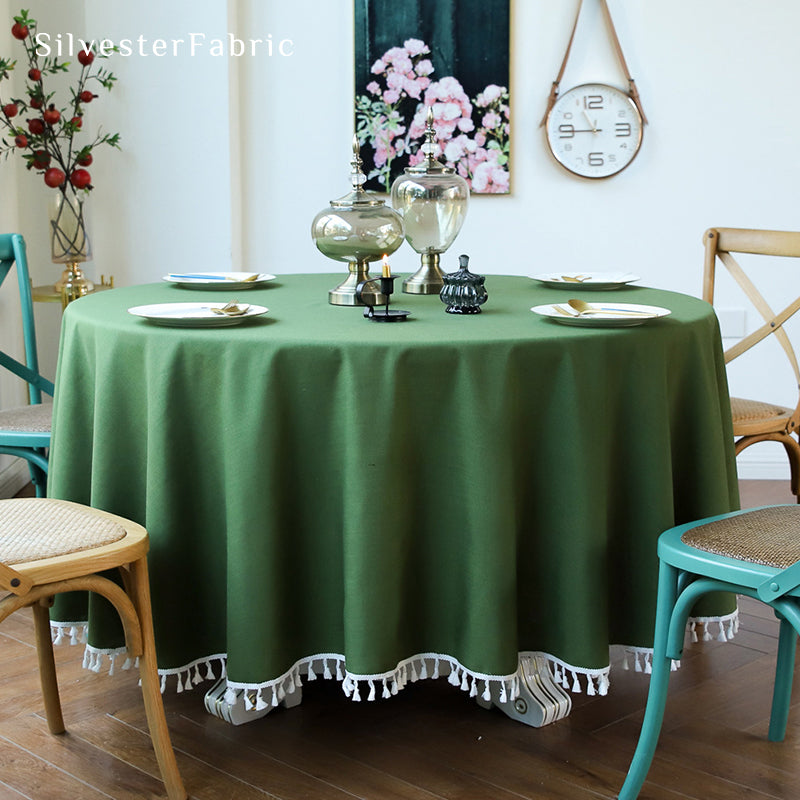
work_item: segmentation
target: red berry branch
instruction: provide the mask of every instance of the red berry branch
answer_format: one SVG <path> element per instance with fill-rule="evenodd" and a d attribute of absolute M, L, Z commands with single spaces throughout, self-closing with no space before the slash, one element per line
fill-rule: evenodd
<path fill-rule="evenodd" d="M 13 152 L 19 152 L 26 162 L 27 169 L 40 173 L 48 187 L 88 191 L 92 189 L 91 175 L 85 168 L 93 163 L 93 150 L 102 144 L 119 148 L 119 134 L 97 134 L 93 140 L 81 146 L 74 138 L 83 131 L 83 107 L 98 97 L 89 87 L 97 85 L 107 90 L 112 88 L 116 78 L 112 73 L 100 67 L 95 60 L 109 57 L 107 53 L 81 48 L 77 55 L 80 68 L 77 85 L 70 88 L 71 98 L 66 107 L 57 108 L 54 92 L 46 92 L 45 77 L 69 71 L 70 62 L 60 62 L 57 57 L 40 57 L 36 41 L 37 22 L 29 17 L 26 9 L 14 18 L 11 34 L 24 45 L 28 71 L 25 97 L 0 100 L 0 124 L 6 128 L 5 139 L 0 140 L 0 155 L 6 157 Z M 9 77 L 17 62 L 0 57 L 0 83 Z"/>

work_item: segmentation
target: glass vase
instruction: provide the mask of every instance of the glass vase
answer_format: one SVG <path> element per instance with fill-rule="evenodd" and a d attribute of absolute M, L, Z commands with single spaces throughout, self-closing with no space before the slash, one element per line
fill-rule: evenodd
<path fill-rule="evenodd" d="M 55 291 L 60 293 L 63 305 L 94 290 L 94 285 L 82 272 L 80 264 L 92 258 L 91 244 L 86 229 L 86 222 L 84 214 L 84 198 L 79 196 L 74 192 L 68 189 L 56 192 L 50 199 L 49 208 L 51 259 L 54 263 L 65 264 L 65 269 L 60 279 L 54 286 Z"/>
<path fill-rule="evenodd" d="M 49 206 L 51 258 L 54 263 L 72 264 L 87 261 L 92 259 L 91 244 L 87 233 L 84 212 L 84 199 L 69 190 L 56 192 L 51 198 Z"/>

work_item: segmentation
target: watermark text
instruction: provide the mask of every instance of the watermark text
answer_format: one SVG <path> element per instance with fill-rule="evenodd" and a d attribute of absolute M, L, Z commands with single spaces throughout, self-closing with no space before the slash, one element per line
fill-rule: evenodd
<path fill-rule="evenodd" d="M 274 56 L 287 57 L 294 55 L 294 40 L 287 38 L 273 38 L 271 33 L 262 38 L 240 38 L 229 32 L 224 38 L 210 37 L 203 33 L 189 31 L 184 38 L 148 38 L 143 35 L 134 38 L 87 40 L 76 37 L 71 33 L 52 35 L 40 31 L 35 38 L 37 56 L 44 57 L 73 58 L 80 50 L 86 53 L 93 51 L 102 56 L 108 56 L 115 52 L 123 56 L 155 57 L 208 55 L 214 57 Z"/>

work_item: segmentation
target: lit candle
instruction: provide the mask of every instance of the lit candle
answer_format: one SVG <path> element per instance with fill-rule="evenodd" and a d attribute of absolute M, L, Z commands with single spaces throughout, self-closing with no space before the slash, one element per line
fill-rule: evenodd
<path fill-rule="evenodd" d="M 382 270 L 382 277 L 386 278 L 391 277 L 391 271 L 388 258 L 388 255 L 384 255 L 382 262 L 383 263 Z"/>

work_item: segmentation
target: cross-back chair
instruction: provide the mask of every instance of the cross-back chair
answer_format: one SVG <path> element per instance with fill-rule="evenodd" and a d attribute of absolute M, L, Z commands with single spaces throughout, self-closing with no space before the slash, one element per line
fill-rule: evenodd
<path fill-rule="evenodd" d="M 53 383 L 40 375 L 34 323 L 32 295 L 24 239 L 20 234 L 1 234 L 0 239 L 0 286 L 15 264 L 19 291 L 24 349 L 24 363 L 0 350 L 0 365 L 28 384 L 29 405 L 0 410 L 0 452 L 27 459 L 37 495 L 42 496 L 46 490 L 46 478 L 48 467 L 47 451 L 50 445 L 51 423 L 51 404 L 42 402 L 42 393 L 52 396 L 54 391 Z"/>
<path fill-rule="evenodd" d="M 166 722 L 157 670 L 146 555 L 149 545 L 148 534 L 142 526 L 112 514 L 75 503 L 47 498 L 15 498 L 0 501 L 0 589 L 10 593 L 0 601 L 0 623 L 20 608 L 32 607 L 41 683 L 48 726 L 54 735 L 65 732 L 57 681 L 48 610 L 55 594 L 73 591 L 91 591 L 106 597 L 117 611 L 122 622 L 129 656 L 138 659 L 146 716 L 157 760 L 170 800 L 184 800 L 187 796 L 179 773 Z M 99 573 L 116 568 L 120 571 L 122 586 Z"/>
<path fill-rule="evenodd" d="M 764 324 L 724 352 L 727 364 L 770 336 L 774 336 L 783 348 L 793 370 L 798 391 L 798 401 L 793 409 L 768 402 L 739 398 L 731 398 L 731 405 L 736 456 L 753 443 L 765 441 L 779 441 L 784 447 L 791 466 L 791 489 L 800 503 L 800 444 L 797 438 L 800 427 L 800 370 L 793 346 L 783 326 L 800 308 L 800 296 L 795 298 L 779 312 L 775 312 L 732 254 L 753 254 L 765 256 L 800 257 L 800 232 L 794 232 L 729 228 L 710 228 L 704 235 L 705 252 L 703 298 L 713 304 L 717 260 L 721 261 L 764 320 Z"/>
<path fill-rule="evenodd" d="M 759 600 L 772 607 L 780 621 L 779 638 L 768 739 L 776 743 L 784 739 L 789 713 L 797 638 L 800 631 L 800 506 L 782 505 L 729 513 L 672 528 L 661 535 L 658 542 L 659 576 L 652 671 L 646 708 L 639 741 L 618 800 L 633 800 L 637 798 L 650 767 L 662 725 L 672 661 L 681 659 L 687 619 L 695 603 L 706 594 L 721 591 L 745 595 Z"/>

